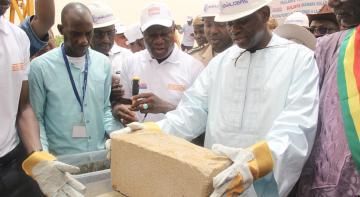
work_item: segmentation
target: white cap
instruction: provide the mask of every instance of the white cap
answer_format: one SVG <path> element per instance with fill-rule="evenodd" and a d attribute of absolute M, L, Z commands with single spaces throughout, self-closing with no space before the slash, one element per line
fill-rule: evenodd
<path fill-rule="evenodd" d="M 213 17 L 217 16 L 220 12 L 220 6 L 219 1 L 209 1 L 204 4 L 203 13 L 200 15 L 203 17 Z"/>
<path fill-rule="evenodd" d="M 149 4 L 142 10 L 141 15 L 141 29 L 143 32 L 148 28 L 151 26 L 155 25 L 159 25 L 167 27 L 171 27 L 173 23 L 173 18 L 169 9 L 164 3 L 153 3 Z"/>
<path fill-rule="evenodd" d="M 116 34 L 123 34 L 125 32 L 126 28 L 126 26 L 120 23 L 116 23 L 118 24 L 115 24 Z"/>
<path fill-rule="evenodd" d="M 91 3 L 87 5 L 87 6 L 91 12 L 93 20 L 93 28 L 98 28 L 105 27 L 113 25 L 118 21 L 116 17 L 115 17 L 111 8 L 103 3 L 96 1 L 95 1 Z"/>
<path fill-rule="evenodd" d="M 219 15 L 215 17 L 215 21 L 218 22 L 226 22 L 236 20 L 242 18 L 251 14 L 255 12 L 261 8 L 269 4 L 272 0 L 220 0 L 220 11 Z"/>
<path fill-rule="evenodd" d="M 315 50 L 316 46 L 316 39 L 314 35 L 309 31 L 305 28 L 294 24 L 283 24 L 275 29 L 273 32 L 278 35 L 289 40 L 291 40 L 295 42 L 303 45 L 313 50 Z"/>
<path fill-rule="evenodd" d="M 140 26 L 139 24 L 133 24 L 135 25 L 128 26 L 128 27 L 124 33 L 124 34 L 128 41 L 128 44 L 132 43 L 139 39 L 142 39 L 143 37 L 143 35 L 141 31 Z"/>
<path fill-rule="evenodd" d="M 301 26 L 306 27 L 308 28 L 309 26 L 309 20 L 307 16 L 307 15 L 304 14 L 300 12 L 294 12 L 294 13 L 290 15 L 285 19 L 284 24 L 292 24 Z"/>
<path fill-rule="evenodd" d="M 193 17 L 191 16 L 187 16 L 187 22 L 189 22 L 193 20 Z"/>

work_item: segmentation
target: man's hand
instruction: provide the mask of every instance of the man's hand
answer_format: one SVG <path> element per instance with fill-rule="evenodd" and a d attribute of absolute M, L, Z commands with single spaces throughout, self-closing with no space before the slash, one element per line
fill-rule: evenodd
<path fill-rule="evenodd" d="M 22 167 L 27 174 L 37 181 L 42 192 L 46 195 L 50 197 L 57 196 L 65 196 L 80 197 L 84 196 L 85 191 L 86 187 L 72 177 L 69 173 L 76 173 L 81 170 L 77 167 L 73 166 L 60 162 L 56 161 L 56 158 L 52 155 L 46 152 L 34 152 L 23 162 Z"/>
<path fill-rule="evenodd" d="M 112 75 L 112 84 L 111 89 L 110 102 L 115 102 L 120 101 L 124 94 L 124 91 L 120 82 L 120 78 L 118 76 L 114 75 Z"/>
<path fill-rule="evenodd" d="M 112 113 L 115 118 L 116 118 L 125 125 L 133 122 L 137 122 L 138 120 L 135 113 L 132 111 L 131 111 L 129 106 L 127 105 L 119 104 L 115 104 L 112 108 Z"/>
<path fill-rule="evenodd" d="M 135 111 L 139 111 L 142 113 L 152 113 L 156 114 L 161 113 L 166 113 L 175 109 L 177 107 L 176 106 L 161 99 L 159 97 L 152 93 L 142 93 L 132 97 L 133 105 L 132 103 L 131 109 Z"/>
<path fill-rule="evenodd" d="M 146 130 L 154 132 L 161 132 L 161 130 L 159 126 L 156 123 L 152 122 L 141 123 L 137 122 L 133 122 L 129 124 L 124 128 L 117 131 L 113 131 L 110 135 L 110 139 L 108 139 L 105 143 L 105 147 L 108 152 L 107 155 L 107 157 L 110 161 L 111 155 L 111 140 L 114 136 L 123 134 L 127 134 L 132 132 L 145 129 Z"/>
<path fill-rule="evenodd" d="M 244 193 L 246 191 L 249 196 L 254 196 L 254 190 L 248 190 L 252 185 L 254 181 L 268 174 L 273 169 L 273 165 L 272 154 L 266 142 L 264 141 L 258 143 L 247 149 L 227 147 L 219 144 L 213 144 L 212 150 L 216 153 L 227 157 L 234 162 L 233 164 L 213 178 L 213 183 L 214 191 L 210 197 L 220 197 L 224 195 L 229 196 L 237 196 Z"/>
<path fill-rule="evenodd" d="M 45 36 L 46 36 L 53 25 L 55 21 L 55 5 L 54 0 L 36 0 L 35 3 L 35 15 L 31 22 L 31 25 L 32 29 L 37 36 L 42 40 L 43 40 Z"/>

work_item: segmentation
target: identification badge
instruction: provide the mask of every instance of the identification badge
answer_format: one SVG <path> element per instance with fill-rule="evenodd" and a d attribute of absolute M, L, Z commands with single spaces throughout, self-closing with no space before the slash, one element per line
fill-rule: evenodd
<path fill-rule="evenodd" d="M 86 128 L 84 124 L 80 123 L 79 124 L 75 124 L 73 127 L 72 137 L 75 138 L 86 138 L 87 136 L 86 132 Z"/>

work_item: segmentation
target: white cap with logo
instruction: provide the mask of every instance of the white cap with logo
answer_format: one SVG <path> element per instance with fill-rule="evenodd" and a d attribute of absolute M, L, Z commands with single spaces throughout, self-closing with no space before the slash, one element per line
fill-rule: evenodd
<path fill-rule="evenodd" d="M 126 26 L 120 23 L 117 23 L 115 24 L 116 34 L 123 34 L 125 32 L 126 28 Z"/>
<path fill-rule="evenodd" d="M 294 12 L 294 13 L 290 15 L 285 19 L 284 24 L 292 24 L 300 26 L 307 27 L 308 29 L 309 25 L 309 21 L 308 16 L 300 12 Z"/>
<path fill-rule="evenodd" d="M 142 39 L 143 37 L 143 35 L 141 31 L 140 26 L 139 24 L 135 24 L 130 26 L 125 30 L 124 34 L 128 41 L 128 44 L 132 43 L 139 39 Z"/>
<path fill-rule="evenodd" d="M 141 15 L 141 29 L 143 32 L 148 28 L 151 26 L 155 25 L 159 25 L 167 27 L 171 27 L 173 23 L 173 18 L 169 8 L 163 3 L 150 3 L 142 10 Z"/>
<path fill-rule="evenodd" d="M 258 10 L 263 7 L 269 4 L 272 0 L 220 0 L 220 14 L 215 17 L 215 21 L 220 22 L 226 22 L 236 20 L 247 16 L 250 15 Z"/>
<path fill-rule="evenodd" d="M 92 15 L 93 21 L 93 28 L 99 28 L 115 25 L 118 20 L 113 13 L 112 9 L 108 6 L 103 3 L 96 1 L 94 1 L 87 5 Z"/>
<path fill-rule="evenodd" d="M 220 6 L 219 1 L 209 1 L 204 4 L 203 11 L 201 15 L 203 17 L 213 17 L 217 16 L 220 12 Z"/>

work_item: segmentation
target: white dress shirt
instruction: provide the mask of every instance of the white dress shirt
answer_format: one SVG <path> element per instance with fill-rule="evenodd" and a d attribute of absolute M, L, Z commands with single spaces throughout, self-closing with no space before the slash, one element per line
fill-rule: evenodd
<path fill-rule="evenodd" d="M 121 68 L 126 62 L 127 58 L 131 57 L 133 54 L 131 51 L 125 48 L 121 47 L 116 44 L 114 44 L 110 52 L 109 51 L 109 56 L 112 66 L 112 74 L 116 74 L 120 76 Z"/>
<path fill-rule="evenodd" d="M 165 60 L 159 64 L 157 60 L 152 58 L 147 49 L 136 53 L 130 58 L 128 59 L 127 63 L 123 68 L 121 72 L 121 78 L 125 93 L 124 98 L 130 98 L 132 93 L 132 80 L 135 76 L 140 78 L 140 89 L 139 93 L 146 93 L 150 92 L 153 93 L 162 99 L 172 104 L 177 105 L 182 97 L 184 91 L 189 88 L 200 73 L 204 67 L 202 63 L 184 52 L 182 52 L 176 45 L 170 56 Z M 149 114 L 146 119 L 146 121 L 157 121 L 163 119 L 164 114 Z M 141 121 L 144 115 L 138 113 L 139 120 Z"/>
<path fill-rule="evenodd" d="M 177 110 L 167 113 L 165 119 L 158 123 L 164 131 L 190 140 L 198 136 L 206 129 L 205 140 L 205 147 L 211 148 L 213 144 L 222 144 L 226 146 L 246 148 L 262 140 L 266 140 L 272 152 L 274 163 L 274 172 L 255 182 L 254 186 L 258 196 L 287 196 L 299 177 L 303 166 L 311 151 L 315 136 L 318 115 L 319 97 L 318 71 L 313 52 L 305 47 L 274 35 L 266 48 L 251 53 L 236 46 L 231 47 L 211 60 L 209 64 L 200 75 L 191 88 L 187 90 L 178 106 Z"/>

